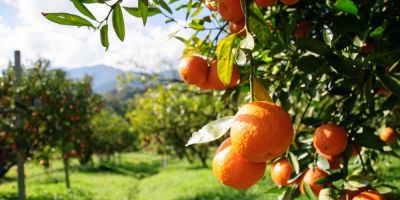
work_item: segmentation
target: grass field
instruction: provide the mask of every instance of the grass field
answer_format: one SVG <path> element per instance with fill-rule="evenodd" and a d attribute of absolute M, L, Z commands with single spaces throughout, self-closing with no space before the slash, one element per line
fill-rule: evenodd
<path fill-rule="evenodd" d="M 232 200 L 238 199 L 246 200 L 277 199 L 277 194 L 267 194 L 266 191 L 275 185 L 270 180 L 269 176 L 265 176 L 258 184 L 245 191 L 234 190 L 220 184 L 214 177 L 210 168 L 203 168 L 196 164 L 188 164 L 187 162 L 174 159 L 170 160 L 167 168 L 163 169 L 160 156 L 146 153 L 130 153 L 121 155 L 121 159 L 113 164 L 101 165 L 96 161 L 94 166 L 80 167 L 77 161 L 73 159 L 72 166 L 72 173 L 71 177 L 72 187 L 72 191 L 65 191 L 64 174 L 61 162 L 53 162 L 50 169 L 46 171 L 36 163 L 28 163 L 26 166 L 27 177 L 26 179 L 28 199 L 35 200 L 66 199 L 70 200 L 81 199 L 107 200 L 109 199 L 126 200 L 130 199 L 147 200 Z M 0 199 L 17 199 L 16 170 L 14 169 L 9 172 L 7 180 L 0 182 Z M 386 178 L 390 179 L 388 183 L 396 183 L 400 174 L 397 167 L 391 169 L 393 173 Z M 306 199 L 302 197 L 298 199 Z"/>

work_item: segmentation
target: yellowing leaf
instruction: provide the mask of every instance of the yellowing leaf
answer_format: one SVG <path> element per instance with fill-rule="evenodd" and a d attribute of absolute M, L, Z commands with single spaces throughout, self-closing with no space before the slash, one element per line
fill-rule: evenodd
<path fill-rule="evenodd" d="M 253 78 L 252 81 L 253 85 L 253 94 L 256 100 L 260 101 L 264 101 L 273 102 L 273 101 L 269 95 L 269 93 L 268 91 L 257 78 Z"/>
<path fill-rule="evenodd" d="M 225 38 L 221 40 L 217 47 L 217 52 L 216 50 L 217 58 L 217 66 L 218 76 L 221 81 L 224 85 L 228 85 L 230 83 L 233 69 L 234 60 L 234 56 L 232 52 L 232 47 L 233 49 L 234 42 L 237 37 L 237 33 L 233 34 L 232 34 Z"/>

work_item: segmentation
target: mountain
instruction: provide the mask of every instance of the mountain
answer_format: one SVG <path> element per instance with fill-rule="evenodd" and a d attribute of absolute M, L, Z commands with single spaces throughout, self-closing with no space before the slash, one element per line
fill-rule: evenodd
<path fill-rule="evenodd" d="M 103 93 L 115 89 L 117 84 L 117 76 L 118 76 L 125 72 L 121 70 L 110 66 L 104 65 L 94 65 L 96 66 L 82 67 L 71 69 L 66 69 L 67 74 L 69 78 L 76 79 L 81 79 L 86 75 L 90 75 L 93 79 L 93 90 L 97 93 Z"/>

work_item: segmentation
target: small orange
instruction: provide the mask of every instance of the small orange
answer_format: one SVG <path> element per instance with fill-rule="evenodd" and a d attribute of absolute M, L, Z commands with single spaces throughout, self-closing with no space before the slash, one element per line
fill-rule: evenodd
<path fill-rule="evenodd" d="M 245 17 L 244 16 L 241 6 L 241 1 L 239 0 L 219 0 L 218 3 L 218 10 L 223 19 L 227 20 L 228 21 L 236 22 L 241 20 Z"/>
<path fill-rule="evenodd" d="M 327 155 L 334 156 L 338 155 L 343 152 L 346 148 L 348 140 L 348 137 L 345 129 L 337 125 L 333 124 L 324 124 L 319 127 L 315 130 L 314 135 L 313 143 L 315 148 L 321 153 Z"/>
<path fill-rule="evenodd" d="M 305 183 L 309 185 L 315 195 L 318 196 L 320 191 L 324 188 L 325 188 L 325 185 L 323 184 L 316 184 L 315 182 L 327 176 L 328 176 L 328 174 L 322 170 L 317 167 L 313 168 L 315 169 L 310 168 L 308 169 L 301 180 L 299 184 L 300 184 L 299 189 L 300 187 L 300 192 L 303 194 L 305 194 L 303 183 Z"/>
<path fill-rule="evenodd" d="M 211 86 L 212 84 L 213 89 L 220 90 L 224 90 L 231 87 L 233 87 L 238 84 L 237 83 L 240 78 L 240 72 L 237 66 L 235 64 L 233 67 L 232 75 L 230 84 L 228 86 L 224 86 L 224 85 L 221 81 L 218 76 L 217 61 L 216 62 L 215 60 L 211 62 L 211 66 L 210 67 L 207 81 L 208 81 Z"/>
<path fill-rule="evenodd" d="M 248 160 L 255 162 L 264 162 L 278 157 L 288 149 L 292 142 L 294 135 L 293 127 L 290 116 L 284 109 L 274 103 L 263 101 L 259 101 L 246 104 L 239 109 L 234 118 L 230 133 L 233 149 L 238 155 Z"/>
<path fill-rule="evenodd" d="M 385 142 L 389 145 L 391 145 L 397 141 L 398 137 L 397 135 L 392 128 L 388 127 L 387 127 L 383 129 L 382 129 L 380 133 L 380 136 L 381 140 Z"/>
<path fill-rule="evenodd" d="M 256 2 L 257 6 L 262 7 L 268 7 L 273 5 L 276 1 L 277 0 L 255 0 L 255 4 Z"/>
<path fill-rule="evenodd" d="M 201 57 L 199 56 L 193 55 L 195 56 L 189 56 L 182 59 L 179 66 L 179 73 L 182 79 L 186 82 L 190 84 L 200 84 L 206 80 L 207 79 L 208 69 L 207 61 Z"/>
<path fill-rule="evenodd" d="M 354 197 L 352 200 L 385 200 L 384 196 L 383 196 L 377 192 L 372 190 L 368 190 L 370 191 L 366 191 L 362 192 Z"/>
<path fill-rule="evenodd" d="M 274 182 L 278 185 L 282 186 L 286 186 L 289 185 L 288 182 L 290 179 L 293 169 L 288 159 L 282 159 L 274 163 L 273 164 L 271 170 L 271 177 Z"/>
<path fill-rule="evenodd" d="M 245 20 L 243 19 L 237 22 L 229 22 L 229 29 L 230 33 L 237 33 L 241 36 L 245 36 L 246 35 L 245 24 Z"/>
<path fill-rule="evenodd" d="M 205 5 L 209 10 L 216 11 L 218 10 L 218 4 L 217 0 L 205 0 Z"/>
<path fill-rule="evenodd" d="M 306 37 L 306 36 L 310 30 L 311 26 L 311 25 L 308 21 L 304 20 L 298 20 L 296 24 L 296 27 L 294 31 L 294 35 L 296 39 L 302 38 Z"/>
<path fill-rule="evenodd" d="M 245 189 L 257 183 L 264 175 L 266 168 L 266 162 L 260 163 L 252 162 L 244 159 L 239 156 L 232 150 L 232 146 L 228 146 L 221 151 L 216 154 L 213 160 L 213 172 L 215 176 L 219 181 L 225 185 L 238 189 Z"/>
<path fill-rule="evenodd" d="M 300 0 L 279 0 L 284 4 L 289 5 L 293 5 L 298 3 Z"/>

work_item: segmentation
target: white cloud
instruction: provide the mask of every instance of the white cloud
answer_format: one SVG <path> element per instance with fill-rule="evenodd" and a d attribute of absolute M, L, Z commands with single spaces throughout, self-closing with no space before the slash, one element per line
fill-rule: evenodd
<path fill-rule="evenodd" d="M 161 69 L 163 59 L 175 64 L 180 56 L 184 46 L 177 40 L 168 40 L 168 35 L 179 28 L 179 26 L 171 24 L 167 26 L 158 26 L 154 24 L 148 24 L 144 29 L 141 21 L 125 14 L 126 26 L 126 37 L 124 42 L 120 42 L 113 31 L 111 23 L 109 31 L 111 46 L 106 53 L 100 43 L 99 37 L 99 33 L 85 28 L 79 28 L 63 26 L 55 24 L 44 19 L 40 12 L 76 12 L 69 0 L 6 0 L 7 6 L 13 6 L 18 12 L 18 24 L 11 25 L 4 22 L 0 13 L 0 68 L 5 67 L 12 58 L 14 49 L 21 50 L 24 62 L 36 60 L 39 57 L 46 58 L 52 61 L 53 66 L 75 67 L 95 65 L 96 64 L 105 64 L 124 69 L 130 69 L 135 67 L 135 63 L 153 70 Z M 96 16 L 105 16 L 107 12 L 102 6 L 89 6 L 93 9 Z M 187 35 L 187 30 L 182 33 Z M 131 6 L 133 2 L 128 2 Z"/>

